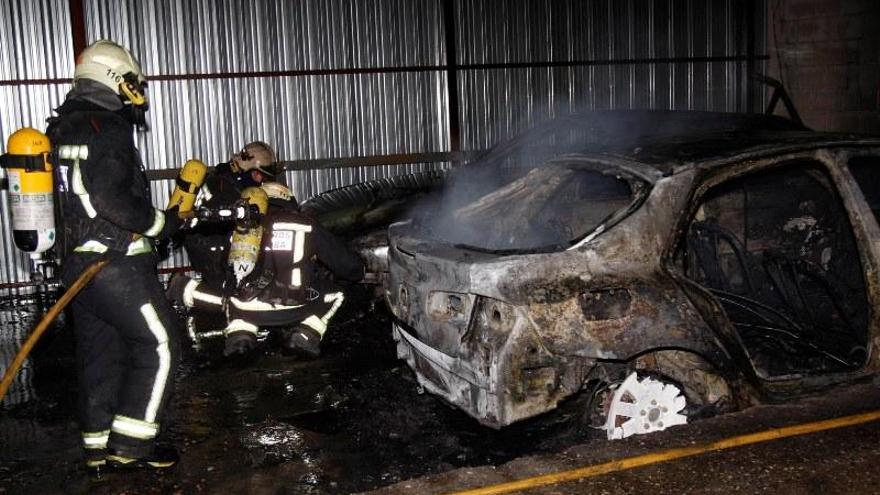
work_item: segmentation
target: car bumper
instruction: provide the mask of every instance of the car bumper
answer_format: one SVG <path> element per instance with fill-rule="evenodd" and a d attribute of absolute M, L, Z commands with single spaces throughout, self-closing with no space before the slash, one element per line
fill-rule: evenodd
<path fill-rule="evenodd" d="M 440 397 L 469 415 L 484 425 L 497 428 L 540 414 L 555 408 L 559 400 L 577 391 L 584 372 L 593 362 L 581 359 L 570 360 L 561 358 L 542 367 L 521 367 L 514 364 L 518 361 L 511 353 L 503 352 L 496 356 L 487 356 L 490 367 L 485 371 L 475 370 L 471 361 L 448 355 L 435 349 L 418 339 L 415 333 L 396 322 L 393 326 L 393 336 L 397 343 L 397 356 L 405 361 L 415 373 L 419 385 L 429 392 Z"/>
<path fill-rule="evenodd" d="M 397 358 L 404 359 L 416 375 L 419 384 L 430 393 L 437 395 L 461 409 L 482 423 L 494 427 L 502 426 L 499 422 L 499 412 L 498 395 L 489 389 L 489 377 L 471 370 L 467 362 L 434 349 L 419 340 L 396 322 L 393 326 L 393 336 L 397 344 Z"/>

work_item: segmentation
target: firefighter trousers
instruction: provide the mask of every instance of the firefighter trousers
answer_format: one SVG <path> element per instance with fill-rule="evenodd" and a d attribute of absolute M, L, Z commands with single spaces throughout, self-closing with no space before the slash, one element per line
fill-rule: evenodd
<path fill-rule="evenodd" d="M 112 261 L 85 287 L 72 303 L 78 372 L 79 394 L 78 404 L 87 455 L 109 449 L 120 455 L 136 458 L 145 457 L 152 453 L 160 422 L 169 399 L 179 354 L 178 337 L 182 330 L 157 278 L 155 255 L 151 253 L 133 256 L 120 256 Z M 94 257 L 75 255 L 68 258 L 65 268 L 65 282 L 68 286 Z"/>
<path fill-rule="evenodd" d="M 312 290 L 314 297 L 297 305 L 283 305 L 266 302 L 256 298 L 245 301 L 233 296 L 225 301 L 216 289 L 211 288 L 208 284 L 190 279 L 183 290 L 182 299 L 185 306 L 212 312 L 220 312 L 226 310 L 228 321 L 226 334 L 236 331 L 245 331 L 256 333 L 259 327 L 290 327 L 298 324 L 313 328 L 322 338 L 330 321 L 344 301 L 344 292 L 330 290 L 320 293 Z"/>

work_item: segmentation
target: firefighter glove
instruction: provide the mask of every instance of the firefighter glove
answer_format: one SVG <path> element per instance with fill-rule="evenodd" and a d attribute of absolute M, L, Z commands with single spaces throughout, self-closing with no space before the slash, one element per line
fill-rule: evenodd
<path fill-rule="evenodd" d="M 168 239 L 180 229 L 186 221 L 179 216 L 177 206 L 173 206 L 164 212 L 165 217 L 163 226 L 160 232 L 154 237 L 158 240 L 163 240 Z"/>

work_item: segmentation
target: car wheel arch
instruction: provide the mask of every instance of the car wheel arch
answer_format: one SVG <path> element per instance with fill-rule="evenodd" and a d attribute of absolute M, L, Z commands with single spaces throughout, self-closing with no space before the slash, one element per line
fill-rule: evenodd
<path fill-rule="evenodd" d="M 726 374 L 721 366 L 712 364 L 708 358 L 692 349 L 664 347 L 648 349 L 625 360 L 605 360 L 597 362 L 584 379 L 580 403 L 584 406 L 583 418 L 591 428 L 603 428 L 607 418 L 609 403 L 614 392 L 633 372 L 641 379 L 650 378 L 676 387 L 686 399 L 684 414 L 690 418 L 705 417 L 733 411 L 743 406 L 736 391 L 735 378 Z"/>

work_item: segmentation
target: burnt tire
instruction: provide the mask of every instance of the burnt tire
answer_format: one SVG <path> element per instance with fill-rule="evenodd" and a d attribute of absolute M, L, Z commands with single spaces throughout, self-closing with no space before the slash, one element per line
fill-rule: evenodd
<path fill-rule="evenodd" d="M 733 396 L 729 383 L 705 359 L 694 353 L 678 350 L 661 350 L 642 355 L 634 359 L 631 363 L 630 369 L 642 375 L 650 376 L 666 383 L 671 383 L 680 389 L 688 402 L 684 412 L 689 418 L 707 417 L 733 410 Z"/>

